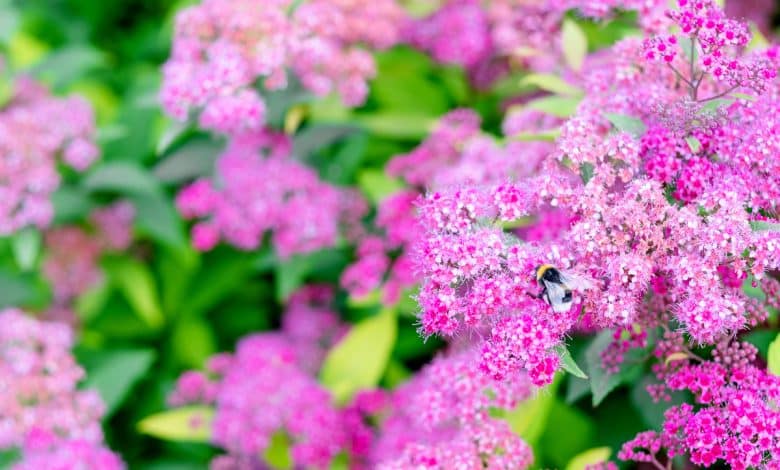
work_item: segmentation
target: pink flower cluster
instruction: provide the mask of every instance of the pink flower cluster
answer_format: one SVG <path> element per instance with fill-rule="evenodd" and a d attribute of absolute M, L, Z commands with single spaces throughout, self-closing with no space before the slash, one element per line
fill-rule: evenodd
<path fill-rule="evenodd" d="M 55 305 L 66 306 L 77 296 L 99 283 L 102 278 L 102 271 L 98 265 L 100 256 L 107 251 L 119 251 L 127 249 L 132 241 L 132 223 L 135 213 L 134 207 L 128 201 L 123 201 L 95 210 L 90 216 L 92 230 L 88 231 L 78 226 L 66 226 L 54 228 L 46 232 L 45 237 L 46 252 L 43 263 L 43 273 L 52 286 Z"/>
<path fill-rule="evenodd" d="M 679 365 L 665 377 L 665 385 L 671 390 L 687 390 L 695 397 L 695 405 L 685 403 L 666 410 L 664 426 L 660 432 L 649 431 L 641 433 L 624 445 L 619 455 L 620 459 L 659 463 L 662 448 L 668 460 L 678 455 L 689 454 L 692 464 L 710 466 L 720 462 L 737 469 L 756 468 L 774 468 L 780 465 L 780 433 L 778 429 L 780 414 L 776 407 L 780 392 L 780 378 L 754 365 L 757 351 L 750 343 L 726 340 L 719 343 L 713 351 L 713 359 L 708 361 L 694 360 L 676 361 Z"/>
<path fill-rule="evenodd" d="M 380 202 L 374 224 L 385 236 L 372 235 L 360 240 L 357 249 L 358 261 L 344 271 L 340 282 L 352 295 L 361 296 L 382 285 L 383 302 L 391 304 L 396 302 L 404 289 L 410 288 L 419 280 L 414 271 L 410 250 L 420 233 L 416 217 L 415 202 L 427 188 L 445 187 L 463 184 L 483 184 L 502 181 L 508 177 L 519 178 L 532 174 L 538 169 L 540 161 L 555 148 L 549 143 L 526 144 L 513 140 L 503 145 L 480 130 L 481 120 L 473 110 L 457 109 L 442 117 L 429 137 L 409 153 L 397 155 L 388 163 L 387 172 L 402 179 L 411 187 L 390 195 Z M 518 110 L 509 114 L 504 124 L 504 132 L 510 136 L 528 132 L 537 132 L 554 127 L 559 121 L 546 114 L 531 110 Z M 389 254 L 394 252 L 400 253 L 394 260 Z M 556 223 L 545 218 L 542 223 Z"/>
<path fill-rule="evenodd" d="M 475 351 L 466 350 L 439 357 L 423 369 L 411 380 L 394 391 L 390 399 L 390 410 L 381 425 L 381 432 L 375 444 L 375 460 L 379 463 L 376 468 L 385 469 L 499 468 L 506 469 L 526 469 L 533 463 L 533 451 L 511 428 L 506 421 L 494 416 L 511 409 L 531 395 L 531 385 L 523 374 L 510 381 L 503 382 L 491 380 L 474 367 Z"/>
<path fill-rule="evenodd" d="M 732 278 L 762 277 L 765 270 L 780 268 L 780 236 L 775 232 L 752 232 L 750 222 L 756 212 L 775 214 L 775 176 L 769 173 L 772 163 L 758 156 L 771 152 L 773 120 L 760 123 L 751 116 L 766 115 L 778 84 L 766 81 L 769 90 L 756 101 L 734 100 L 724 114 L 731 119 L 709 121 L 684 117 L 673 123 L 657 109 L 687 100 L 702 109 L 693 88 L 719 94 L 718 83 L 697 71 L 696 82 L 688 88 L 675 86 L 681 75 L 669 65 L 644 61 L 638 41 L 630 39 L 613 46 L 612 54 L 589 59 L 582 78 L 587 93 L 574 115 L 563 124 L 557 150 L 539 162 L 540 174 L 514 174 L 515 184 L 457 185 L 428 194 L 418 209 L 423 235 L 414 241 L 416 266 L 424 280 L 419 294 L 421 331 L 424 335 L 439 334 L 450 337 L 472 330 L 483 333 L 482 369 L 499 379 L 524 368 L 536 384 L 549 383 L 559 364 L 555 349 L 578 320 L 580 305 L 593 326 L 627 328 L 655 309 L 643 306 L 653 278 L 662 278 L 671 317 L 656 317 L 679 323 L 697 343 L 714 343 L 751 323 L 750 302 L 734 285 Z M 592 279 L 595 288 L 575 294 L 575 306 L 566 314 L 554 314 L 549 306 L 528 296 L 537 292 L 533 268 L 544 262 Z M 567 220 L 559 226 L 560 237 L 523 244 L 504 228 L 508 224 L 553 210 L 565 212 Z M 407 166 L 415 171 L 426 171 L 421 159 Z M 756 140 L 744 140 L 745 134 L 767 136 Z M 441 159 L 447 151 L 433 153 Z M 640 333 L 634 343 L 644 342 Z M 632 64 L 642 64 L 642 73 Z"/>
<path fill-rule="evenodd" d="M 163 106 L 169 114 L 182 121 L 196 114 L 201 127 L 229 134 L 263 129 L 268 105 L 260 93 L 287 88 L 289 78 L 288 71 L 308 90 L 317 95 L 324 95 L 337 90 L 345 103 L 353 106 L 362 103 L 368 91 L 367 82 L 375 73 L 375 64 L 368 50 L 386 48 L 397 42 L 404 12 L 395 0 L 381 0 L 368 3 L 349 0 L 318 0 L 303 2 L 288 0 L 271 0 L 259 5 L 254 0 L 205 1 L 184 10 L 177 15 L 171 57 L 163 69 L 164 79 L 161 92 Z"/>
<path fill-rule="evenodd" d="M 41 322 L 16 309 L 6 309 L 0 313 L 0 380 L 3 390 L 0 400 L 0 449 L 23 447 L 22 461 L 14 468 L 23 469 L 54 469 L 67 462 L 81 462 L 89 467 L 104 470 L 122 469 L 123 465 L 117 457 L 102 446 L 102 433 L 100 421 L 104 412 L 104 405 L 97 393 L 90 390 L 77 390 L 77 384 L 85 375 L 69 351 L 73 342 L 71 330 L 64 324 Z"/>
<path fill-rule="evenodd" d="M 94 117 L 90 105 L 81 97 L 55 98 L 41 85 L 28 78 L 19 78 L 13 82 L 13 95 L 0 111 L 0 235 L 8 235 L 28 225 L 45 228 L 51 223 L 53 216 L 53 207 L 49 197 L 61 183 L 57 165 L 59 160 L 78 171 L 83 171 L 97 158 L 99 151 L 94 143 L 95 133 Z"/>
<path fill-rule="evenodd" d="M 362 216 L 367 209 L 363 200 L 356 192 L 336 187 L 321 181 L 315 171 L 289 158 L 290 143 L 286 136 L 263 131 L 233 138 L 217 163 L 217 175 L 214 180 L 200 179 L 181 190 L 176 199 L 177 210 L 186 218 L 202 219 L 192 228 L 192 241 L 197 250 L 210 250 L 222 239 L 239 248 L 249 250 L 259 247 L 266 231 L 273 231 L 272 242 L 278 254 L 284 258 L 297 253 L 304 253 L 335 245 L 343 231 L 349 234 L 351 227 L 357 227 Z"/>

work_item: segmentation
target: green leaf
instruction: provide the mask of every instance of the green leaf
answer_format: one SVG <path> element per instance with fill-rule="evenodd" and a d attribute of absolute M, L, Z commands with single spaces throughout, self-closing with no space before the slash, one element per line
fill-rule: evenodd
<path fill-rule="evenodd" d="M 161 181 L 168 183 L 180 183 L 200 177 L 209 176 L 213 174 L 216 160 L 223 145 L 210 139 L 201 138 L 190 140 L 172 151 L 167 155 L 154 167 L 153 174 Z"/>
<path fill-rule="evenodd" d="M 5 0 L 0 2 L 0 43 L 7 44 L 17 30 L 20 23 L 21 16 L 19 11 L 13 2 Z"/>
<path fill-rule="evenodd" d="M 36 291 L 34 285 L 28 279 L 0 269 L 0 308 L 21 306 L 33 301 L 36 296 Z"/>
<path fill-rule="evenodd" d="M 748 101 L 753 102 L 757 100 L 757 97 L 753 95 L 748 94 L 739 92 L 733 92 L 729 95 L 735 98 L 742 99 Z"/>
<path fill-rule="evenodd" d="M 211 429 L 214 412 L 213 408 L 206 406 L 188 406 L 155 414 L 147 417 L 140 421 L 137 426 L 139 432 L 165 440 L 174 441 L 197 442 L 209 442 L 211 435 Z"/>
<path fill-rule="evenodd" d="M 775 339 L 775 340 L 770 343 L 767 356 L 767 367 L 769 372 L 773 375 L 780 376 L 780 333 Z"/>
<path fill-rule="evenodd" d="M 291 439 L 282 431 L 278 431 L 272 435 L 270 442 L 263 455 L 264 460 L 271 468 L 275 469 L 284 470 L 293 468 L 293 461 L 290 453 Z"/>
<path fill-rule="evenodd" d="M 333 395 L 338 403 L 345 403 L 359 390 L 376 386 L 385 372 L 397 334 L 397 325 L 396 314 L 394 310 L 386 308 L 374 316 L 365 319 L 353 326 L 349 332 L 329 353 L 324 362 L 320 376 L 321 382 Z"/>
<path fill-rule="evenodd" d="M 51 199 L 54 209 L 54 224 L 61 224 L 70 222 L 84 218 L 90 212 L 94 205 L 90 199 L 88 194 L 79 187 L 63 185 L 59 188 L 51 195 Z"/>
<path fill-rule="evenodd" d="M 402 139 L 418 140 L 425 137 L 435 125 L 436 119 L 432 117 L 423 115 L 409 113 L 387 112 L 367 115 L 356 115 L 352 117 L 354 121 L 368 130 L 373 133 L 383 137 Z"/>
<path fill-rule="evenodd" d="M 607 447 L 600 447 L 596 448 L 590 449 L 576 456 L 570 461 L 566 467 L 566 470 L 585 470 L 588 466 L 608 461 L 612 452 L 611 448 Z"/>
<path fill-rule="evenodd" d="M 583 94 L 582 90 L 566 82 L 558 76 L 551 74 L 529 74 L 520 81 L 520 85 L 525 86 L 533 86 L 545 91 L 555 94 L 577 96 Z"/>
<path fill-rule="evenodd" d="M 629 133 L 635 137 L 639 138 L 645 133 L 646 129 L 644 122 L 640 119 L 625 115 L 613 113 L 604 113 L 604 117 L 609 120 L 616 129 L 620 131 Z"/>
<path fill-rule="evenodd" d="M 151 174 L 139 165 L 129 162 L 116 161 L 102 164 L 84 178 L 82 182 L 83 187 L 92 192 L 99 191 L 115 192 L 126 195 L 142 195 L 159 194 L 160 188 L 157 182 Z"/>
<path fill-rule="evenodd" d="M 569 97 L 552 95 L 533 100 L 525 105 L 529 108 L 534 109 L 557 117 L 566 118 L 572 115 L 576 110 L 581 99 L 576 97 Z"/>
<path fill-rule="evenodd" d="M 94 389 L 98 391 L 106 406 L 106 417 L 110 416 L 124 401 L 135 384 L 145 376 L 155 359 L 155 351 L 150 349 L 130 349 L 128 350 L 115 350 L 91 351 L 79 360 L 84 364 L 87 374 L 83 387 L 87 389 Z"/>
<path fill-rule="evenodd" d="M 635 380 L 641 372 L 641 364 L 637 364 L 630 366 L 625 365 L 616 373 L 609 373 L 603 369 L 602 365 L 601 354 L 608 346 L 612 341 L 612 332 L 609 330 L 604 330 L 596 336 L 586 350 L 586 362 L 588 374 L 590 377 L 590 386 L 592 394 L 592 404 L 594 407 L 599 405 L 610 392 L 620 385 Z"/>
<path fill-rule="evenodd" d="M 561 375 L 556 375 L 553 383 L 542 389 L 538 390 L 535 397 L 519 403 L 515 409 L 506 412 L 504 416 L 513 431 L 525 440 L 531 447 L 535 448 L 545 429 L 548 423 L 548 418 L 555 400 L 556 391 L 560 384 Z"/>
<path fill-rule="evenodd" d="M 540 449 L 545 461 L 554 464 L 554 468 L 564 468 L 571 458 L 583 450 L 596 444 L 597 426 L 593 419 L 576 407 L 567 405 L 557 398 L 553 402 L 548 418 L 548 424 L 537 447 Z"/>
<path fill-rule="evenodd" d="M 698 59 L 698 55 L 699 53 L 698 48 L 693 47 L 691 38 L 687 36 L 679 36 L 678 39 L 679 45 L 686 57 L 689 62 L 697 63 Z"/>
<path fill-rule="evenodd" d="M 576 71 L 580 71 L 584 62 L 588 47 L 587 42 L 587 38 L 585 34 L 578 24 L 569 18 L 563 20 L 562 31 L 562 48 L 565 61 L 569 67 Z"/>
<path fill-rule="evenodd" d="M 66 45 L 47 56 L 30 70 L 33 75 L 39 77 L 48 82 L 55 88 L 60 88 L 72 82 L 105 63 L 105 56 L 101 51 L 91 45 L 83 44 Z"/>
<path fill-rule="evenodd" d="M 187 368 L 202 369 L 207 358 L 216 352 L 217 348 L 215 335 L 210 326 L 207 322 L 200 318 L 188 315 L 179 320 L 173 330 L 171 338 L 172 348 L 179 364 Z"/>
<path fill-rule="evenodd" d="M 702 146 L 700 141 L 695 137 L 694 136 L 690 136 L 685 138 L 686 141 L 692 153 L 697 153 L 701 150 Z"/>
<path fill-rule="evenodd" d="M 12 448 L 10 449 L 0 450 L 0 470 L 4 470 L 12 468 L 21 458 L 21 453 L 20 449 L 16 448 Z"/>
<path fill-rule="evenodd" d="M 648 385 L 659 383 L 653 374 L 647 374 L 632 387 L 630 399 L 634 408 L 642 418 L 645 425 L 651 429 L 660 430 L 664 421 L 664 412 L 668 409 L 673 406 L 682 404 L 685 400 L 685 394 L 679 391 L 675 391 L 671 393 L 671 401 L 654 401 L 646 389 Z"/>
<path fill-rule="evenodd" d="M 32 227 L 26 227 L 13 235 L 11 242 L 14 258 L 18 267 L 23 271 L 29 271 L 34 267 L 40 251 L 42 240 L 40 231 Z"/>
<path fill-rule="evenodd" d="M 82 321 L 87 323 L 97 316 L 107 303 L 112 292 L 112 286 L 103 279 L 100 283 L 89 289 L 78 296 L 75 302 L 74 309 Z"/>
<path fill-rule="evenodd" d="M 586 186 L 592 178 L 594 173 L 594 164 L 587 162 L 585 162 L 580 165 L 580 175 L 583 182 Z"/>
<path fill-rule="evenodd" d="M 387 197 L 399 191 L 404 188 L 403 183 L 399 180 L 391 177 L 386 174 L 384 170 L 364 169 L 358 175 L 358 185 L 362 191 L 371 201 L 375 206 Z"/>
<path fill-rule="evenodd" d="M 721 107 L 731 105 L 734 101 L 733 99 L 723 98 L 719 98 L 717 99 L 709 100 L 702 105 L 700 109 L 700 114 L 712 114 Z"/>
<path fill-rule="evenodd" d="M 776 222 L 764 221 L 749 221 L 751 228 L 754 232 L 767 231 L 780 232 L 780 223 Z"/>
<path fill-rule="evenodd" d="M 133 258 L 116 256 L 107 258 L 102 262 L 110 280 L 125 297 L 137 315 L 150 327 L 154 329 L 160 328 L 165 321 L 160 304 L 155 282 L 149 267 Z"/>
<path fill-rule="evenodd" d="M 355 126 L 347 124 L 316 124 L 304 128 L 296 134 L 293 140 L 293 154 L 300 157 L 305 157 L 312 153 L 316 150 L 332 144 L 360 130 Z"/>
<path fill-rule="evenodd" d="M 136 208 L 135 224 L 139 231 L 157 241 L 176 249 L 183 254 L 189 249 L 182 222 L 170 198 L 162 194 L 139 194 L 130 196 L 130 199 Z"/>
<path fill-rule="evenodd" d="M 310 261 L 306 255 L 294 255 L 288 259 L 279 261 L 276 266 L 276 296 L 278 301 L 282 302 L 286 301 L 289 296 L 303 284 L 305 277 L 311 269 Z"/>
<path fill-rule="evenodd" d="M 560 358 L 561 363 L 561 367 L 567 372 L 577 377 L 584 379 L 588 379 L 587 375 L 578 365 L 565 345 L 558 345 L 555 349 Z"/>

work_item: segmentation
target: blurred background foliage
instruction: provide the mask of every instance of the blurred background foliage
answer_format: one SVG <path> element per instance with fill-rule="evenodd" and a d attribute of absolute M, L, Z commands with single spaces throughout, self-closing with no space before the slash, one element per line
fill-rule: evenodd
<path fill-rule="evenodd" d="M 9 70 L 28 73 L 48 84 L 57 94 L 81 93 L 95 105 L 102 159 L 85 174 L 67 173 L 55 197 L 56 223 L 81 222 L 92 207 L 122 197 L 136 205 L 135 242 L 130 252 L 103 257 L 104 282 L 79 298 L 76 309 L 82 326 L 77 356 L 87 371 L 86 387 L 96 387 L 107 402 L 106 437 L 110 447 L 120 453 L 131 468 L 178 470 L 204 467 L 216 450 L 205 444 L 167 442 L 138 433 L 137 422 L 165 409 L 165 398 L 177 376 L 185 369 L 202 367 L 205 358 L 218 351 L 232 350 L 237 339 L 248 333 L 277 327 L 285 298 L 304 282 L 321 281 L 337 284 L 340 272 L 353 256 L 348 246 L 279 261 L 266 244 L 260 251 L 247 254 L 225 246 L 202 255 L 189 248 L 186 226 L 173 208 L 174 189 L 180 183 L 209 172 L 223 142 L 204 133 L 178 127 L 162 114 L 157 100 L 161 64 L 167 59 L 174 13 L 191 1 L 155 0 L 0 0 L 0 46 Z M 461 69 L 433 64 L 424 54 L 399 46 L 378 56 L 378 77 L 372 82 L 369 102 L 357 110 L 347 110 L 334 99 L 300 103 L 303 116 L 280 113 L 275 118 L 292 127 L 301 118 L 308 124 L 295 140 L 296 149 L 328 182 L 359 186 L 372 203 L 393 192 L 401 184 L 385 176 L 382 168 L 391 156 L 414 147 L 442 113 L 459 106 L 473 107 L 483 115 L 486 130 L 498 133 L 504 100 L 524 90 L 514 75 L 489 92 L 473 90 Z M 640 368 L 629 368 L 590 387 L 586 381 L 566 375 L 507 417 L 534 448 L 538 466 L 564 468 L 577 453 L 613 450 L 648 426 L 657 426 L 660 413 L 643 390 L 650 373 Z M 18 305 L 33 310 L 45 308 L 52 294 L 36 271 L 41 255 L 40 243 L 17 236 L 0 240 L 0 306 Z M 415 331 L 414 302 L 410 298 L 399 305 L 397 336 L 380 384 L 393 386 L 427 362 L 443 344 L 434 339 L 423 342 Z M 580 21 L 591 48 L 598 48 L 632 32 L 631 17 L 600 26 Z M 574 337 L 570 350 L 587 373 L 598 369 L 599 353 L 607 341 L 584 342 Z M 355 322 L 378 311 L 375 301 L 354 302 L 342 295 L 338 301 L 345 319 Z M 293 90 L 280 98 L 285 109 L 295 99 Z M 754 338 L 764 353 L 772 336 Z M 594 408 L 611 391 L 610 398 Z"/>

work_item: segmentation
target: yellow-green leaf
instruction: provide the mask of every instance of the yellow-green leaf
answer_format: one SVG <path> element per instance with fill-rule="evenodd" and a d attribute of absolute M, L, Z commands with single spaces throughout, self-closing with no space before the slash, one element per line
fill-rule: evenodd
<path fill-rule="evenodd" d="M 612 452 L 610 447 L 598 447 L 583 452 L 572 458 L 566 467 L 566 470 L 583 470 L 588 466 L 604 462 L 608 460 Z"/>
<path fill-rule="evenodd" d="M 770 343 L 768 351 L 768 359 L 767 357 L 768 364 L 767 368 L 770 373 L 777 376 L 780 376 L 780 335 L 778 335 L 772 343 Z"/>
<path fill-rule="evenodd" d="M 538 391 L 535 397 L 520 403 L 516 408 L 505 413 L 504 417 L 508 422 L 512 430 L 521 437 L 533 447 L 536 444 L 543 433 L 547 424 L 547 418 L 554 403 L 556 391 L 560 384 L 561 375 L 559 373 L 550 385 Z"/>
<path fill-rule="evenodd" d="M 164 440 L 194 442 L 209 442 L 211 435 L 211 429 L 214 411 L 211 407 L 203 406 L 188 406 L 148 416 L 139 422 L 137 426 L 139 432 L 153 436 Z"/>
<path fill-rule="evenodd" d="M 321 383 L 332 392 L 337 402 L 344 403 L 358 390 L 376 386 L 383 375 L 387 366 L 397 335 L 397 325 L 396 314 L 393 309 L 386 308 L 374 316 L 366 319 L 355 325 L 350 331 L 330 352 L 326 358 L 321 373 Z"/>
<path fill-rule="evenodd" d="M 565 60 L 568 66 L 576 71 L 580 71 L 584 62 L 585 57 L 587 53 L 587 37 L 579 25 L 571 19 L 565 19 L 562 26 L 562 48 Z"/>
<path fill-rule="evenodd" d="M 566 82 L 558 76 L 551 74 L 530 74 L 523 78 L 520 83 L 522 85 L 530 85 L 551 93 L 566 95 L 582 95 L 582 90 Z"/>
<path fill-rule="evenodd" d="M 263 454 L 264 460 L 271 468 L 279 470 L 285 470 L 293 468 L 293 462 L 290 453 L 290 439 L 283 431 L 279 431 L 272 435 L 269 445 Z"/>
<path fill-rule="evenodd" d="M 667 365 L 671 362 L 677 361 L 684 360 L 688 359 L 688 354 L 684 352 L 675 352 L 666 357 L 665 361 L 665 365 Z"/>
<path fill-rule="evenodd" d="M 530 102 L 526 105 L 529 108 L 533 109 L 559 117 L 565 118 L 568 117 L 574 113 L 580 101 L 580 98 L 559 96 L 553 95 L 539 98 Z"/>

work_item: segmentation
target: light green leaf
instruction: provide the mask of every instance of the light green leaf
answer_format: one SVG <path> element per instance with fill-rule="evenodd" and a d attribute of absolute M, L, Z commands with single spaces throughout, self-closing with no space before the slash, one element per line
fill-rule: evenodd
<path fill-rule="evenodd" d="M 320 376 L 322 384 L 332 392 L 337 402 L 342 403 L 347 401 L 359 390 L 376 386 L 385 372 L 397 334 L 397 325 L 396 314 L 394 310 L 386 308 L 374 316 L 368 318 L 353 326 L 349 332 L 329 353 L 324 362 Z"/>
<path fill-rule="evenodd" d="M 702 105 L 700 109 L 700 114 L 711 114 L 720 108 L 731 105 L 734 101 L 733 99 L 723 98 L 719 98 L 717 99 L 709 100 Z"/>
<path fill-rule="evenodd" d="M 399 180 L 388 176 L 383 170 L 365 169 L 360 172 L 357 177 L 359 186 L 364 194 L 376 205 L 389 196 L 404 188 L 403 183 Z"/>
<path fill-rule="evenodd" d="M 560 358 L 561 363 L 561 367 L 567 372 L 577 377 L 584 379 L 588 379 L 587 375 L 578 365 L 565 345 L 558 345 L 555 349 Z"/>
<path fill-rule="evenodd" d="M 293 461 L 290 452 L 291 440 L 283 431 L 279 431 L 272 435 L 269 445 L 263 454 L 263 457 L 265 461 L 271 468 L 279 470 L 285 470 L 293 468 Z"/>
<path fill-rule="evenodd" d="M 780 223 L 776 222 L 764 221 L 749 221 L 751 228 L 754 232 L 765 231 L 771 231 L 775 232 L 780 231 Z"/>
<path fill-rule="evenodd" d="M 586 186 L 592 178 L 594 173 L 594 165 L 589 162 L 585 162 L 580 165 L 580 175 L 583 182 Z"/>
<path fill-rule="evenodd" d="M 548 424 L 540 439 L 537 449 L 540 449 L 545 461 L 553 468 L 564 468 L 574 456 L 598 443 L 597 438 L 598 428 L 594 419 L 575 406 L 569 406 L 557 398 L 553 402 L 548 419 Z"/>
<path fill-rule="evenodd" d="M 590 465 L 606 462 L 610 458 L 612 451 L 610 447 L 601 447 L 590 449 L 576 456 L 570 461 L 566 467 L 566 470 L 585 470 Z"/>
<path fill-rule="evenodd" d="M 110 416 L 127 397 L 134 384 L 144 376 L 151 366 L 155 357 L 155 351 L 150 349 L 138 349 L 134 350 L 108 350 L 91 352 L 81 360 L 87 372 L 87 377 L 83 385 L 87 389 L 94 389 L 98 391 L 106 406 L 106 417 Z"/>
<path fill-rule="evenodd" d="M 554 142 L 560 135 L 561 130 L 557 128 L 555 129 L 547 130 L 539 132 L 533 133 L 525 132 L 514 135 L 510 137 L 510 140 L 523 141 L 539 141 Z"/>
<path fill-rule="evenodd" d="M 568 66 L 576 71 L 580 71 L 584 62 L 585 57 L 587 53 L 587 37 L 579 25 L 572 20 L 568 18 L 564 20 L 562 27 L 562 48 L 565 60 Z"/>
<path fill-rule="evenodd" d="M 29 279 L 11 273 L 4 270 L 0 270 L 0 308 L 9 307 L 17 307 L 32 301 L 36 296 L 36 290 L 32 283 Z"/>
<path fill-rule="evenodd" d="M 111 257 L 105 259 L 103 265 L 108 274 L 110 281 L 124 295 L 136 314 L 150 327 L 156 329 L 161 327 L 165 322 L 160 303 L 155 282 L 151 272 L 147 266 L 139 261 L 128 257 Z"/>
<path fill-rule="evenodd" d="M 14 234 L 11 241 L 14 258 L 18 267 L 23 271 L 29 271 L 34 267 L 40 251 L 42 240 L 40 231 L 32 227 L 27 227 Z"/>
<path fill-rule="evenodd" d="M 767 368 L 770 373 L 777 376 L 780 376 L 780 335 L 778 335 L 773 342 L 769 345 L 767 362 L 768 362 Z"/>
<path fill-rule="evenodd" d="M 571 97 L 557 96 L 547 96 L 533 100 L 526 104 L 527 107 L 533 109 L 558 117 L 566 118 L 572 115 L 576 110 L 581 99 L 576 97 Z"/>
<path fill-rule="evenodd" d="M 692 136 L 690 136 L 685 138 L 686 141 L 690 149 L 693 153 L 697 153 L 701 150 L 702 146 L 700 141 L 696 137 Z"/>
<path fill-rule="evenodd" d="M 136 209 L 135 225 L 139 232 L 157 241 L 176 249 L 184 255 L 189 248 L 182 222 L 170 198 L 162 194 L 143 194 L 133 195 L 129 197 Z"/>
<path fill-rule="evenodd" d="M 106 304 L 112 292 L 112 288 L 111 284 L 102 279 L 101 282 L 79 295 L 76 299 L 74 308 L 80 319 L 85 322 L 88 322 L 97 316 Z"/>
<path fill-rule="evenodd" d="M 92 208 L 93 204 L 88 195 L 83 189 L 73 186 L 64 185 L 59 188 L 51 195 L 51 199 L 54 209 L 54 224 L 60 224 L 70 222 L 80 219 L 88 214 Z"/>
<path fill-rule="evenodd" d="M 209 442 L 211 435 L 211 429 L 214 412 L 213 408 L 206 406 L 188 406 L 155 414 L 147 417 L 140 421 L 137 425 L 139 432 L 165 440 L 174 441 L 197 442 Z"/>
<path fill-rule="evenodd" d="M 550 74 L 531 74 L 524 77 L 520 82 L 520 86 L 533 86 L 545 91 L 555 94 L 577 96 L 583 94 L 582 90 L 568 83 L 556 75 Z"/>
<path fill-rule="evenodd" d="M 616 129 L 623 132 L 626 132 L 638 138 L 642 136 L 646 130 L 644 122 L 640 119 L 625 115 L 613 113 L 604 113 L 604 117 L 609 120 Z"/>
<path fill-rule="evenodd" d="M 769 46 L 769 42 L 768 40 L 757 26 L 751 22 L 750 28 L 751 34 L 751 40 L 748 44 L 747 51 L 762 50 Z M 724 2 L 726 0 L 719 0 L 720 2 Z M 740 1 L 738 0 L 732 0 L 735 1 Z"/>
<path fill-rule="evenodd" d="M 371 132 L 380 136 L 392 138 L 417 140 L 426 137 L 435 124 L 436 119 L 429 116 L 407 113 L 382 112 L 384 113 L 365 115 L 356 115 L 352 117 L 355 122 L 364 127 Z"/>
<path fill-rule="evenodd" d="M 735 98 L 742 99 L 748 101 L 753 102 L 757 100 L 757 97 L 753 95 L 748 94 L 739 92 L 732 92 L 730 95 Z"/>

